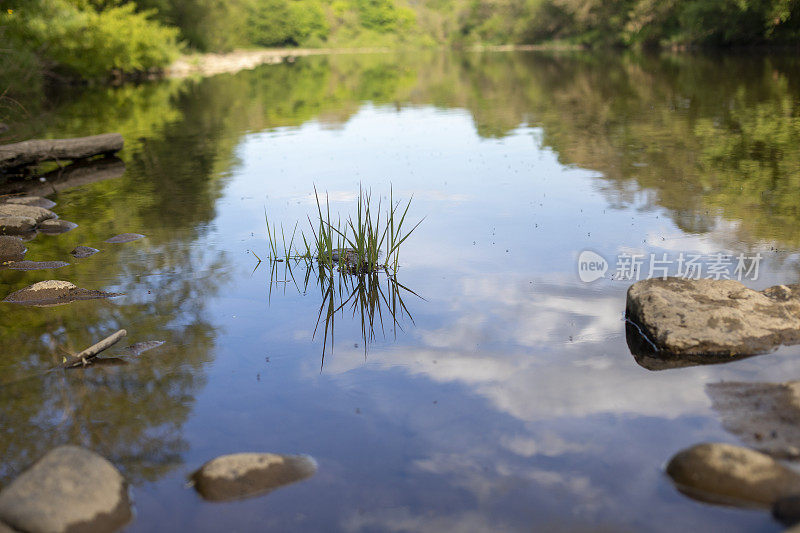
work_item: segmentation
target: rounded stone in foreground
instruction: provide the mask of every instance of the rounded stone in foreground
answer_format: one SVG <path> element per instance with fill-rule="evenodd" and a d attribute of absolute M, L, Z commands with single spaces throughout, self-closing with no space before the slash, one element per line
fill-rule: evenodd
<path fill-rule="evenodd" d="M 70 253 L 77 258 L 85 258 L 95 254 L 99 252 L 100 250 L 91 247 L 85 246 L 80 245 L 75 247 Z"/>
<path fill-rule="evenodd" d="M 27 249 L 20 237 L 0 235 L 0 262 L 11 261 L 19 261 L 23 259 Z"/>
<path fill-rule="evenodd" d="M 748 288 L 736 280 L 690 279 L 671 277 L 666 279 L 656 278 L 638 281 L 629 287 L 626 302 L 626 315 L 660 351 L 660 358 L 710 355 L 715 357 L 730 356 L 732 360 L 737 357 L 765 353 L 782 344 L 800 344 L 800 284 L 778 285 L 759 292 Z"/>
<path fill-rule="evenodd" d="M 800 475 L 767 455 L 750 449 L 723 443 L 703 443 L 691 447 L 676 454 L 668 463 L 666 471 L 681 492 L 697 500 L 718 504 L 751 507 L 768 507 L 780 498 L 800 493 Z"/>
<path fill-rule="evenodd" d="M 46 209 L 50 209 L 56 205 L 56 202 L 39 196 L 25 196 L 21 197 L 6 198 L 3 203 L 22 205 L 34 206 Z"/>
<path fill-rule="evenodd" d="M 130 521 L 132 516 L 126 481 L 113 465 L 101 456 L 89 450 L 74 446 L 62 446 L 52 450 L 16 479 L 0 493 L 0 520 L 18 530 L 34 532 L 107 532 L 116 531 Z"/>
<path fill-rule="evenodd" d="M 30 217 L 20 216 L 6 216 L 0 215 L 0 234 L 7 235 L 20 235 L 30 233 L 34 231 L 36 226 L 36 220 Z"/>
<path fill-rule="evenodd" d="M 10 294 L 1 301 L 27 305 L 42 306 L 63 304 L 78 300 L 82 300 L 113 297 L 121 295 L 121 293 L 109 293 L 101 291 L 80 288 L 69 282 L 60 280 L 48 280 L 33 284 Z"/>
<path fill-rule="evenodd" d="M 57 215 L 48 209 L 30 205 L 9 204 L 0 204 L 0 216 L 16 216 L 33 218 L 37 224 L 42 222 L 45 220 L 57 218 Z"/>
<path fill-rule="evenodd" d="M 117 244 L 125 243 L 141 239 L 145 237 L 145 236 L 141 234 L 131 233 L 123 233 L 110 238 L 103 242 Z"/>
<path fill-rule="evenodd" d="M 40 223 L 37 228 L 40 232 L 50 234 L 58 234 L 65 233 L 79 226 L 75 223 L 61 219 L 49 219 Z"/>
<path fill-rule="evenodd" d="M 316 472 L 317 465 L 313 458 L 303 455 L 290 456 L 267 453 L 240 453 L 218 457 L 208 462 L 192 475 L 195 487 L 203 498 L 213 501 L 225 501 L 245 498 L 269 492 L 279 487 L 308 478 Z"/>

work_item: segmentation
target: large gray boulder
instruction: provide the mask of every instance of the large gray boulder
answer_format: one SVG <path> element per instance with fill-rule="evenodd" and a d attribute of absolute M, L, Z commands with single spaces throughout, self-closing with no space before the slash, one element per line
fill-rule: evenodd
<path fill-rule="evenodd" d="M 195 488 L 206 500 L 219 501 L 239 499 L 266 493 L 278 487 L 304 479 L 314 474 L 317 468 L 316 462 L 309 456 L 299 455 L 291 456 L 266 453 L 239 453 L 218 457 L 208 462 L 192 475 Z"/>
<path fill-rule="evenodd" d="M 680 491 L 695 499 L 708 502 L 728 505 L 769 507 L 779 499 L 800 493 L 800 475 L 767 455 L 750 449 L 722 443 L 703 443 L 691 447 L 676 454 L 667 465 L 666 471 Z"/>
<path fill-rule="evenodd" d="M 85 258 L 95 254 L 99 252 L 99 250 L 95 248 L 79 245 L 74 248 L 70 253 L 77 258 Z"/>
<path fill-rule="evenodd" d="M 101 291 L 80 288 L 69 282 L 61 280 L 48 280 L 33 284 L 10 294 L 1 301 L 6 302 L 37 306 L 46 306 L 63 304 L 78 300 L 83 300 L 118 296 L 122 293 L 109 293 Z"/>
<path fill-rule="evenodd" d="M 126 481 L 113 465 L 101 456 L 89 450 L 74 446 L 62 446 L 52 450 L 16 479 L 0 493 L 0 520 L 16 529 L 33 533 L 88 532 L 107 532 L 116 531 L 130 521 L 132 516 Z"/>
<path fill-rule="evenodd" d="M 27 249 L 20 237 L 0 235 L 0 263 L 8 261 L 19 261 L 23 259 Z"/>
<path fill-rule="evenodd" d="M 49 210 L 41 207 L 31 205 L 9 204 L 0 204 L 0 216 L 16 216 L 33 218 L 37 224 L 42 222 L 45 220 L 57 218 L 56 214 Z"/>
<path fill-rule="evenodd" d="M 65 266 L 69 266 L 69 263 L 61 261 L 30 261 L 25 260 L 8 263 L 7 268 L 14 270 L 28 271 L 37 270 L 46 270 L 60 268 Z"/>
<path fill-rule="evenodd" d="M 119 244 L 126 243 L 141 239 L 145 237 L 145 236 L 141 234 L 131 233 L 123 233 L 110 238 L 104 241 L 105 243 Z"/>
<path fill-rule="evenodd" d="M 22 205 L 27 205 L 41 207 L 49 210 L 57 204 L 53 201 L 39 196 L 22 196 L 20 197 L 8 197 L 1 201 L 4 203 Z"/>
<path fill-rule="evenodd" d="M 51 234 L 58 234 L 65 233 L 79 226 L 75 223 L 61 219 L 49 219 L 41 222 L 37 227 L 39 232 Z"/>
<path fill-rule="evenodd" d="M 626 314 L 660 350 L 677 355 L 722 355 L 739 356 L 766 352 L 781 344 L 795 344 L 800 342 L 800 285 L 778 285 L 759 292 L 748 288 L 735 280 L 724 280 L 668 278 L 639 281 L 630 287 L 627 294 Z"/>
<path fill-rule="evenodd" d="M 37 223 L 35 219 L 27 216 L 6 216 L 0 215 L 0 234 L 5 235 L 22 235 L 30 233 L 34 231 Z"/>

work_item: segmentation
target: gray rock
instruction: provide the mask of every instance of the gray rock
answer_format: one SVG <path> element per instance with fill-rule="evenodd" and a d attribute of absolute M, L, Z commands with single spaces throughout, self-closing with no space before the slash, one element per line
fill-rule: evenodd
<path fill-rule="evenodd" d="M 0 234 L 7 235 L 21 235 L 31 233 L 35 230 L 36 220 L 30 217 L 16 216 L 0 216 Z"/>
<path fill-rule="evenodd" d="M 751 357 L 755 354 L 739 355 L 693 354 L 677 354 L 658 349 L 645 337 L 637 326 L 627 320 L 626 325 L 626 339 L 628 347 L 636 362 L 642 367 L 652 371 L 658 371 L 693 366 L 719 364 L 726 363 Z"/>
<path fill-rule="evenodd" d="M 62 446 L 52 450 L 16 479 L 0 493 L 0 519 L 15 528 L 23 531 L 47 533 L 68 532 L 107 532 L 116 531 L 130 521 L 132 517 L 126 481 L 112 464 L 94 452 L 74 446 Z"/>
<path fill-rule="evenodd" d="M 164 341 L 144 341 L 137 343 L 133 344 L 123 349 L 123 353 L 126 355 L 136 356 L 140 355 L 145 352 L 160 346 L 166 342 Z"/>
<path fill-rule="evenodd" d="M 115 244 L 125 243 L 133 241 L 144 238 L 145 236 L 140 234 L 132 233 L 123 233 L 110 238 L 103 242 Z"/>
<path fill-rule="evenodd" d="M 70 264 L 62 261 L 27 261 L 22 261 L 12 262 L 6 265 L 8 269 L 25 271 L 55 269 L 70 265 Z"/>
<path fill-rule="evenodd" d="M 778 499 L 772 506 L 772 516 L 785 526 L 793 526 L 800 523 L 800 495 L 796 495 Z"/>
<path fill-rule="evenodd" d="M 677 453 L 668 463 L 666 471 L 681 492 L 697 500 L 718 504 L 742 506 L 770 506 L 780 498 L 800 493 L 800 475 L 767 455 L 753 450 L 728 444 L 716 443 L 702 443 Z"/>
<path fill-rule="evenodd" d="M 44 208 L 30 205 L 24 205 L 3 203 L 5 204 L 0 204 L 0 216 L 16 216 L 33 218 L 37 224 L 49 219 L 57 218 L 56 214 Z"/>
<path fill-rule="evenodd" d="M 11 261 L 18 261 L 23 259 L 27 249 L 21 239 L 17 237 L 11 236 L 0 235 L 0 262 Z"/>
<path fill-rule="evenodd" d="M 800 381 L 782 383 L 759 383 L 731 382 L 715 383 L 706 385 L 706 391 L 712 401 L 712 406 L 719 414 L 724 428 L 736 436 L 746 445 L 776 457 L 795 459 L 800 458 Z"/>
<path fill-rule="evenodd" d="M 50 234 L 58 234 L 65 233 L 79 226 L 75 223 L 61 219 L 49 219 L 40 223 L 37 228 L 39 232 Z"/>
<path fill-rule="evenodd" d="M 50 209 L 57 204 L 51 200 L 38 196 L 26 196 L 22 197 L 16 197 L 6 198 L 3 203 L 34 206 L 46 209 Z"/>
<path fill-rule="evenodd" d="M 723 355 L 738 356 L 766 352 L 781 344 L 795 344 L 800 342 L 800 285 L 779 285 L 760 292 L 748 288 L 736 281 L 724 280 L 667 278 L 639 281 L 630 287 L 627 294 L 627 316 L 641 328 L 644 333 L 665 355 Z"/>
<path fill-rule="evenodd" d="M 267 453 L 241 453 L 217 457 L 202 466 L 192 477 L 196 489 L 206 500 L 219 501 L 239 499 L 269 492 L 275 488 L 308 478 L 316 472 L 317 466 L 313 458 L 304 455 L 290 456 Z"/>
<path fill-rule="evenodd" d="M 94 290 L 82 289 L 67 281 L 53 280 L 47 280 L 32 285 L 9 294 L 3 301 L 13 303 L 38 306 L 60 305 L 74 301 L 118 296 L 122 293 L 110 293 Z"/>
<path fill-rule="evenodd" d="M 74 257 L 79 258 L 83 258 L 88 257 L 97 253 L 101 250 L 98 249 L 81 245 L 76 247 L 70 252 Z"/>

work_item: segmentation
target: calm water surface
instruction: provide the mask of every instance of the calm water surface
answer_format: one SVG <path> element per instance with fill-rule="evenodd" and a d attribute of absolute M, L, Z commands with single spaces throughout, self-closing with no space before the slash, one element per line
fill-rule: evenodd
<path fill-rule="evenodd" d="M 613 279 L 619 254 L 763 254 L 758 278 L 745 281 L 753 288 L 798 281 L 800 234 L 800 62 L 794 57 L 615 56 L 490 53 L 458 56 L 433 54 L 317 57 L 232 75 L 39 96 L 35 90 L 11 121 L 11 140 L 32 136 L 57 137 L 119 131 L 125 136 L 124 169 L 79 187 L 55 189 L 56 213 L 80 227 L 61 236 L 40 235 L 28 244 L 27 260 L 68 260 L 72 265 L 53 271 L 0 271 L 0 291 L 5 294 L 44 279 L 64 279 L 86 288 L 125 292 L 115 299 L 36 309 L 3 304 L 0 316 L 0 487 L 47 450 L 62 443 L 82 444 L 108 457 L 132 481 L 137 515 L 129 531 L 181 530 L 368 531 L 778 531 L 767 512 L 706 505 L 679 494 L 662 471 L 666 460 L 685 447 L 704 441 L 739 442 L 723 429 L 704 386 L 722 380 L 774 382 L 800 378 L 800 348 L 721 365 L 652 370 L 639 365 L 628 348 L 623 317 L 628 280 Z M 312 187 L 328 192 L 332 213 L 352 213 L 360 184 L 382 198 L 413 199 L 408 217 L 425 221 L 403 247 L 398 280 L 420 297 L 403 291 L 405 310 L 393 319 L 385 304 L 365 342 L 359 306 L 346 306 L 335 318 L 333 346 L 315 326 L 325 298 L 313 274 L 305 287 L 302 267 L 292 277 L 254 258 L 268 255 L 264 211 L 288 228 L 316 212 Z M 205 503 L 186 484 L 187 475 L 216 455 L 242 451 L 312 454 L 320 464 L 316 476 L 261 497 L 225 504 Z M 44 374 L 66 351 L 78 351 L 118 328 L 128 329 L 128 342 L 167 341 L 123 365 Z M 577 256 L 589 248 L 610 262 L 605 278 L 586 284 L 578 278 Z M 119 246 L 101 242 L 121 232 L 143 233 L 148 238 Z M 68 254 L 79 243 L 102 251 L 79 261 Z"/>

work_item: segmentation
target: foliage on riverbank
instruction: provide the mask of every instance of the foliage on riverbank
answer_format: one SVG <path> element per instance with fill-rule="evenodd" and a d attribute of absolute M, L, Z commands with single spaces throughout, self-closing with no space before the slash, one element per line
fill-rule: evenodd
<path fill-rule="evenodd" d="M 3 52 L 9 62 L 15 63 L 19 60 L 35 65 L 57 76 L 96 78 L 115 73 L 145 72 L 163 67 L 175 59 L 180 51 L 177 30 L 153 21 L 153 11 L 138 12 L 132 3 L 98 11 L 78 0 L 26 0 L 0 14 L 0 26 L 5 41 L 10 44 L 10 49 Z"/>
<path fill-rule="evenodd" d="M 392 0 L 232 0 L 228 2 L 203 0 L 11 0 L 0 14 L 0 35 L 7 46 L 0 63 L 21 72 L 43 72 L 57 78 L 101 79 L 113 74 L 117 76 L 152 72 L 168 66 L 183 49 L 211 52 L 229 51 L 238 47 L 265 46 L 388 46 L 412 40 L 419 43 L 425 39 L 417 27 L 415 11 Z"/>
<path fill-rule="evenodd" d="M 204 52 L 222 52 L 245 47 L 358 47 L 443 44 L 461 46 L 476 44 L 521 44 L 560 41 L 591 46 L 662 46 L 790 44 L 800 43 L 800 0 L 526 0 L 230 0 L 223 2 L 216 0 L 7 0 L 0 15 L 0 38 L 8 45 L 0 56 L 3 77 L 0 89 L 31 83 L 6 81 L 31 78 L 24 73 L 32 70 L 60 77 L 92 79 L 158 70 L 168 65 L 182 49 Z"/>
<path fill-rule="evenodd" d="M 797 44 L 800 37 L 800 0 L 624 0 L 620 1 L 594 0 L 466 0 L 461 16 L 461 34 L 468 40 L 496 43 L 525 43 L 556 39 L 564 39 L 589 45 L 658 46 L 711 45 L 718 46 L 778 43 L 783 44 Z"/>

